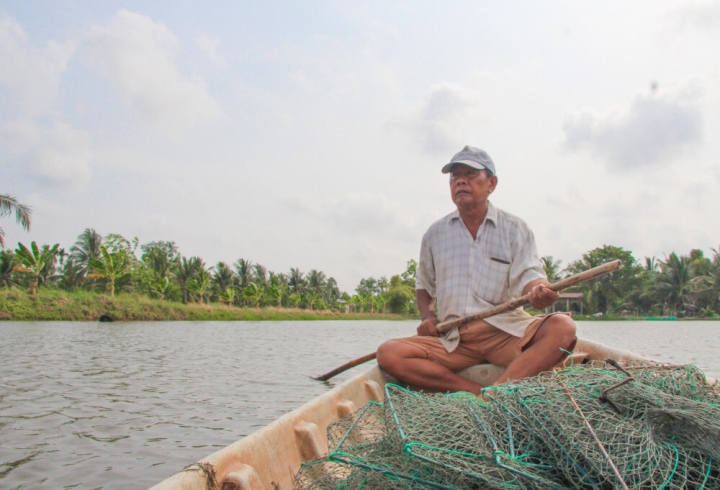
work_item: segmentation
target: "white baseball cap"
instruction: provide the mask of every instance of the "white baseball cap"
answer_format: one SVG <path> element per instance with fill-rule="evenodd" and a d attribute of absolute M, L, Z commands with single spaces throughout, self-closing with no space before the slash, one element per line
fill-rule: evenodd
<path fill-rule="evenodd" d="M 494 163 L 488 154 L 484 150 L 470 146 L 465 146 L 461 151 L 455 154 L 449 163 L 443 166 L 442 173 L 451 173 L 455 165 L 460 164 L 479 170 L 485 169 L 492 175 L 496 174 Z"/>

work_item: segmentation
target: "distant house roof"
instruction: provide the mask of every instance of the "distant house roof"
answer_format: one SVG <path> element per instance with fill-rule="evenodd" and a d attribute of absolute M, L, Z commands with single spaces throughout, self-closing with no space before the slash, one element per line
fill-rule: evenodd
<path fill-rule="evenodd" d="M 560 298 L 558 299 L 581 299 L 585 296 L 584 295 L 583 293 L 560 293 Z"/>

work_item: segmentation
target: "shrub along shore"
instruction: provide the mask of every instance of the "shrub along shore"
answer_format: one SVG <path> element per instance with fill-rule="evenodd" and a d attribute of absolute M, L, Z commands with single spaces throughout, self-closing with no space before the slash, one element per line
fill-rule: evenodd
<path fill-rule="evenodd" d="M 400 320 L 409 318 L 398 315 L 377 313 L 346 313 L 336 311 L 265 307 L 261 308 L 237 307 L 218 304 L 187 304 L 151 299 L 144 295 L 136 294 L 118 294 L 113 297 L 95 292 L 84 291 L 70 292 L 58 290 L 41 289 L 37 295 L 30 295 L 25 291 L 18 289 L 0 290 L 0 320 L 11 321 L 98 321 L 104 314 L 116 321 L 253 321 L 270 320 L 274 321 L 295 320 Z"/>
<path fill-rule="evenodd" d="M 112 297 L 102 293 L 86 291 L 67 292 L 59 290 L 41 289 L 36 296 L 19 289 L 0 289 L 0 321 L 99 321 L 104 314 L 114 321 L 291 321 L 314 320 L 398 320 L 418 319 L 417 316 L 377 313 L 347 313 L 329 310 L 314 310 L 294 308 L 264 307 L 258 308 L 229 306 L 215 303 L 209 304 L 183 303 L 153 299 L 141 294 L 119 294 Z M 671 320 L 675 317 L 654 318 L 612 315 L 604 316 L 572 315 L 577 321 Z M 530 314 L 539 315 L 543 313 L 530 308 Z M 702 318 L 702 320 L 718 320 L 718 318 Z M 677 319 L 687 321 L 692 319 Z"/>

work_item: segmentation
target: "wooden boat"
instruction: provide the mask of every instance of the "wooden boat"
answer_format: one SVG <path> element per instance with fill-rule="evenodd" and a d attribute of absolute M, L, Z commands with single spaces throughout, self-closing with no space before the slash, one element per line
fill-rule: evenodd
<path fill-rule="evenodd" d="M 288 489 L 292 487 L 293 478 L 302 463 L 320 458 L 328 454 L 326 429 L 332 422 L 349 414 L 362 407 L 370 401 L 383 399 L 384 385 L 395 380 L 386 375 L 379 367 L 375 366 L 361 374 L 357 375 L 299 408 L 287 414 L 260 430 L 210 455 L 193 465 L 154 486 L 153 490 L 216 488 L 246 490 L 266 490 Z M 634 353 L 585 340 L 579 340 L 574 354 L 564 361 L 565 365 L 593 360 L 602 361 L 609 358 L 621 362 L 651 360 Z M 486 385 L 492 384 L 502 372 L 502 368 L 487 364 L 467 368 L 462 375 Z"/>

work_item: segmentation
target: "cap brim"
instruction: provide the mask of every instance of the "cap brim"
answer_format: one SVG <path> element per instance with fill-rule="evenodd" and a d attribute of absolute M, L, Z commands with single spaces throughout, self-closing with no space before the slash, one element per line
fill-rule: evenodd
<path fill-rule="evenodd" d="M 482 170 L 487 168 L 479 163 L 474 161 L 466 160 L 462 160 L 460 161 L 454 161 L 447 164 L 442 168 L 442 173 L 451 173 L 454 166 L 459 164 L 468 166 L 477 170 Z"/>

